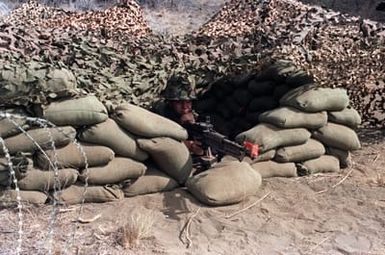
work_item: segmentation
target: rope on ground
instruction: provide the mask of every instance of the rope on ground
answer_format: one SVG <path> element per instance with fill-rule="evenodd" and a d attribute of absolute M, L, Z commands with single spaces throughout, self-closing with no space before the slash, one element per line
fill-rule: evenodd
<path fill-rule="evenodd" d="M 225 216 L 226 219 L 230 218 L 251 208 L 257 204 L 262 201 L 268 196 L 269 196 L 271 192 L 268 193 L 261 198 L 250 205 L 236 212 L 235 212 L 232 214 Z"/>
<path fill-rule="evenodd" d="M 184 233 L 185 233 L 185 237 L 187 241 L 187 248 L 190 248 L 192 244 L 192 240 L 190 238 L 190 228 L 192 221 L 197 215 L 199 212 L 201 208 L 198 208 L 194 214 L 190 216 L 186 223 L 182 229 L 180 236 L 180 240 L 185 244 L 185 243 L 182 238 L 183 234 Z"/>

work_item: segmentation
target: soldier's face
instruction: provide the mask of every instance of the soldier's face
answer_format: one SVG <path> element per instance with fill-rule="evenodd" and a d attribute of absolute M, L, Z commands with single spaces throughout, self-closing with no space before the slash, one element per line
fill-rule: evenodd
<path fill-rule="evenodd" d="M 190 100 L 174 100 L 176 101 L 171 101 L 171 106 L 175 112 L 176 113 L 181 116 L 182 115 L 192 112 L 192 101 Z"/>

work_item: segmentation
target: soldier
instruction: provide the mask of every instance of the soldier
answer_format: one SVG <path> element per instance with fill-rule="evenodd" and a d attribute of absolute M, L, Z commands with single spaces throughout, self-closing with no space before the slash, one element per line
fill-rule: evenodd
<path fill-rule="evenodd" d="M 164 100 L 163 102 L 159 102 L 154 106 L 153 111 L 159 114 L 176 122 L 182 126 L 187 123 L 194 123 L 198 116 L 193 110 L 193 102 L 196 98 L 196 92 L 192 87 L 187 79 L 181 76 L 172 76 L 168 81 L 165 89 L 162 94 Z M 192 140 L 186 140 L 185 144 L 192 154 L 199 155 L 203 155 L 204 153 L 203 149 L 200 146 L 200 142 Z"/>

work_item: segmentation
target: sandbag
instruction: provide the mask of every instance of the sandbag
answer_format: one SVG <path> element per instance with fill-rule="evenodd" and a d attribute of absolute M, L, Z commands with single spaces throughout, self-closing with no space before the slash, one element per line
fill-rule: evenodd
<path fill-rule="evenodd" d="M 11 157 L 12 169 L 14 170 L 16 179 L 20 180 L 26 176 L 28 171 L 33 168 L 33 159 L 29 158 L 24 155 L 16 154 L 18 155 Z M 6 186 L 10 186 L 11 184 L 11 176 L 8 159 L 6 158 L 0 158 L 0 185 Z"/>
<path fill-rule="evenodd" d="M 67 125 L 74 126 L 93 125 L 105 121 L 108 117 L 107 108 L 94 96 L 88 96 L 75 99 L 68 99 L 60 101 L 53 102 L 47 106 L 47 108 L 43 110 L 43 117 L 56 125 L 63 126 Z"/>
<path fill-rule="evenodd" d="M 200 100 L 194 103 L 194 107 L 193 107 L 196 111 L 201 112 L 210 111 L 214 108 L 215 108 L 218 103 L 216 99 L 212 97 L 211 98 L 203 99 Z"/>
<path fill-rule="evenodd" d="M 290 87 L 286 84 L 282 84 L 277 86 L 276 87 L 273 92 L 273 97 L 277 102 L 278 105 L 279 100 L 288 92 L 293 88 Z"/>
<path fill-rule="evenodd" d="M 339 159 L 340 165 L 341 168 L 345 168 L 349 167 L 353 164 L 351 154 L 349 151 L 346 151 L 331 147 L 327 147 L 326 150 L 326 154 L 331 155 Z"/>
<path fill-rule="evenodd" d="M 232 116 L 237 116 L 241 115 L 243 110 L 244 110 L 244 107 L 240 106 L 232 96 L 230 96 L 225 99 L 224 100 L 225 103 L 227 107 L 230 111 Z"/>
<path fill-rule="evenodd" d="M 37 191 L 26 191 L 20 190 L 19 193 L 20 197 L 20 201 L 24 203 L 36 204 L 39 205 L 44 204 L 47 200 L 48 196 L 45 193 Z M 0 190 L 0 205 L 4 206 L 8 206 L 12 204 L 17 204 L 17 198 L 18 194 L 16 190 Z"/>
<path fill-rule="evenodd" d="M 27 131 L 27 134 L 32 137 L 33 141 L 24 133 L 4 139 L 5 145 L 8 149 L 10 154 L 13 154 L 17 152 L 33 152 L 38 149 L 38 148 L 34 141 L 43 149 L 51 148 L 52 144 L 50 139 L 50 135 L 56 147 L 63 146 L 75 140 L 76 131 L 73 127 L 67 126 L 65 127 L 46 128 L 47 130 L 43 128 L 34 129 Z M 0 155 L 4 154 L 2 148 L 0 150 Z"/>
<path fill-rule="evenodd" d="M 265 112 L 259 115 L 259 121 L 262 122 L 271 124 L 278 127 L 285 128 L 298 128 L 317 129 L 326 125 L 328 119 L 326 111 L 315 113 L 311 113 L 303 112 L 294 108 L 290 107 L 281 107 Z"/>
<path fill-rule="evenodd" d="M 335 111 L 340 111 L 347 107 L 349 103 L 349 98 L 345 89 L 339 88 L 316 88 L 311 85 L 305 85 L 292 90 L 285 94 L 280 100 L 280 104 L 283 106 L 291 106 L 303 111 L 308 112 Z"/>
<path fill-rule="evenodd" d="M 20 189 L 25 190 L 30 190 L 45 191 L 52 190 L 56 184 L 56 189 L 61 189 L 69 186 L 75 183 L 78 177 L 78 171 L 74 169 L 62 169 L 58 170 L 57 183 L 55 184 L 55 171 L 44 171 L 37 169 L 32 169 L 28 171 L 26 176 L 22 179 L 18 181 L 18 185 Z"/>
<path fill-rule="evenodd" d="M 285 60 L 277 60 L 267 68 L 263 70 L 258 75 L 258 79 L 270 80 L 274 80 L 278 82 L 285 82 L 287 78 L 288 77 L 293 73 L 297 71 L 298 71 L 298 69 L 291 61 Z"/>
<path fill-rule="evenodd" d="M 286 84 L 293 88 L 296 88 L 307 84 L 314 83 L 314 81 L 313 77 L 308 74 L 304 71 L 303 70 L 299 70 L 289 75 L 286 80 Z"/>
<path fill-rule="evenodd" d="M 223 164 L 189 178 L 186 184 L 188 191 L 192 193 L 199 201 L 205 204 L 217 206 L 237 203 L 243 200 L 248 196 L 255 194 L 261 185 L 262 179 L 260 174 L 253 170 L 249 164 L 244 162 L 227 162 L 229 163 Z"/>
<path fill-rule="evenodd" d="M 142 150 L 138 147 L 135 140 L 136 138 L 134 135 L 123 129 L 112 119 L 107 119 L 106 121 L 92 126 L 82 131 L 79 137 L 80 141 L 106 146 L 112 149 L 115 153 L 115 154 L 123 157 L 132 158 L 139 161 L 143 161 L 148 158 L 148 154 Z"/>
<path fill-rule="evenodd" d="M 227 120 L 233 117 L 233 114 L 231 110 L 229 109 L 228 108 L 225 102 L 224 102 L 217 104 L 217 105 L 215 109 L 215 113 L 216 112 L 222 117 Z"/>
<path fill-rule="evenodd" d="M 70 205 L 75 204 L 79 204 L 83 202 L 83 198 L 85 203 L 98 203 L 109 202 L 119 200 L 124 198 L 123 191 L 119 187 L 115 186 L 88 186 L 86 189 L 82 186 L 77 184 L 71 186 L 57 194 L 57 199 L 60 204 Z"/>
<path fill-rule="evenodd" d="M 356 133 L 350 128 L 342 125 L 331 123 L 329 122 L 328 124 L 321 128 L 313 132 L 312 135 L 315 139 L 320 141 L 326 145 L 332 147 L 343 150 L 347 151 L 360 149 L 361 145 L 358 137 Z"/>
<path fill-rule="evenodd" d="M 41 152 L 37 151 L 35 158 L 35 162 L 38 167 L 44 170 L 53 169 L 50 166 L 50 160 L 53 164 L 56 156 L 57 164 L 57 168 L 64 168 L 83 169 L 85 166 L 85 160 L 87 159 L 88 167 L 91 167 L 105 165 L 109 162 L 114 158 L 114 152 L 109 147 L 94 144 L 80 143 L 86 158 L 84 156 L 78 147 L 75 143 L 71 143 L 63 147 L 59 148 L 58 147 L 55 151 L 51 150 L 46 150 L 45 153 L 48 157 L 48 158 Z"/>
<path fill-rule="evenodd" d="M 253 112 L 265 111 L 268 110 L 273 109 L 278 106 L 278 101 L 273 98 L 274 97 L 268 96 L 260 96 L 262 97 L 257 97 L 251 100 L 251 101 L 248 107 L 248 111 Z"/>
<path fill-rule="evenodd" d="M 118 183 L 123 181 L 127 179 L 135 179 L 141 176 L 145 173 L 146 167 L 144 164 L 140 163 L 128 158 L 116 157 L 105 166 L 88 168 L 88 170 L 83 171 L 79 176 L 79 181 L 85 182 L 86 178 L 89 184 L 101 185 Z"/>
<path fill-rule="evenodd" d="M 357 128 L 361 123 L 361 117 L 357 111 L 355 109 L 351 108 L 346 108 L 341 111 L 336 111 L 328 112 L 328 120 L 331 122 L 351 127 L 352 128 Z"/>
<path fill-rule="evenodd" d="M 188 137 L 187 131 L 177 123 L 171 120 L 140 107 L 128 103 L 119 106 L 115 109 L 115 113 L 111 116 L 117 123 L 119 125 L 126 130 L 131 133 L 139 136 L 152 138 L 155 137 L 169 137 L 173 138 L 177 140 L 186 140 Z"/>
<path fill-rule="evenodd" d="M 257 162 L 266 161 L 273 159 L 275 155 L 276 151 L 277 150 L 269 150 L 269 151 L 262 153 L 260 153 L 254 158 L 253 159 L 247 156 L 244 157 L 242 161 L 247 163 L 252 164 Z M 238 161 L 238 159 L 234 157 L 227 155 L 222 158 L 221 162 Z"/>
<path fill-rule="evenodd" d="M 149 167 L 145 175 L 140 177 L 136 180 L 130 185 L 122 189 L 124 193 L 125 197 L 131 197 L 133 196 L 147 194 L 172 190 L 178 187 L 180 185 L 176 181 L 164 173 L 153 167 Z"/>
<path fill-rule="evenodd" d="M 254 163 L 251 166 L 254 170 L 258 172 L 262 177 L 263 178 L 278 177 L 297 177 L 297 169 L 295 163 L 290 162 L 288 163 L 279 163 L 269 160 L 271 161 L 266 161 Z"/>
<path fill-rule="evenodd" d="M 169 175 L 173 178 L 180 184 L 184 184 L 187 179 L 190 175 L 192 170 L 192 159 L 190 153 L 184 143 L 175 140 L 171 138 L 163 137 L 165 138 L 142 139 L 138 139 L 138 143 L 141 149 L 148 152 L 151 156 L 151 157 L 159 168 L 161 170 Z"/>
<path fill-rule="evenodd" d="M 299 162 L 311 159 L 320 157 L 321 155 L 325 154 L 325 148 L 322 143 L 319 142 L 313 139 L 309 139 L 307 142 L 301 145 L 291 146 L 280 148 L 276 151 L 275 157 L 274 159 L 275 161 L 280 163 L 293 162 Z"/>
<path fill-rule="evenodd" d="M 262 81 L 250 80 L 248 84 L 248 91 L 256 97 L 258 97 L 272 95 L 273 92 L 275 88 L 275 86 L 274 82 L 270 81 Z"/>
<path fill-rule="evenodd" d="M 339 161 L 336 157 L 328 155 L 324 155 L 318 158 L 305 161 L 303 163 L 299 164 L 301 168 L 305 169 L 308 174 L 322 173 L 331 172 L 338 172 L 340 169 L 340 165 Z"/>
<path fill-rule="evenodd" d="M 297 145 L 304 144 L 310 137 L 310 132 L 303 128 L 287 129 L 281 129 L 276 127 L 272 125 L 263 123 L 256 126 L 248 130 L 237 135 L 235 139 L 237 142 L 242 144 L 245 141 L 249 141 L 258 144 L 261 152 L 265 152 L 272 149 L 279 147 Z"/>
<path fill-rule="evenodd" d="M 0 109 L 0 113 L 8 113 L 10 117 L 0 117 L 0 135 L 3 139 L 11 136 L 16 135 L 22 132 L 19 128 L 19 127 L 27 131 L 30 127 L 29 123 L 28 123 L 26 118 L 23 118 L 24 116 L 27 117 L 27 115 L 23 109 L 19 108 L 9 108 L 7 109 Z M 15 117 L 14 115 L 23 116 L 21 117 Z"/>

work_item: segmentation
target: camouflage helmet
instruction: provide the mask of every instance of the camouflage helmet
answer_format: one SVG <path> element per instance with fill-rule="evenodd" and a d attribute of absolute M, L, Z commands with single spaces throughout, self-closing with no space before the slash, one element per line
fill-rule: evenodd
<path fill-rule="evenodd" d="M 191 100 L 196 99 L 196 94 L 189 81 L 185 78 L 181 76 L 177 76 L 173 75 L 167 82 L 167 83 L 166 87 L 162 94 L 165 99 L 168 100 Z"/>

